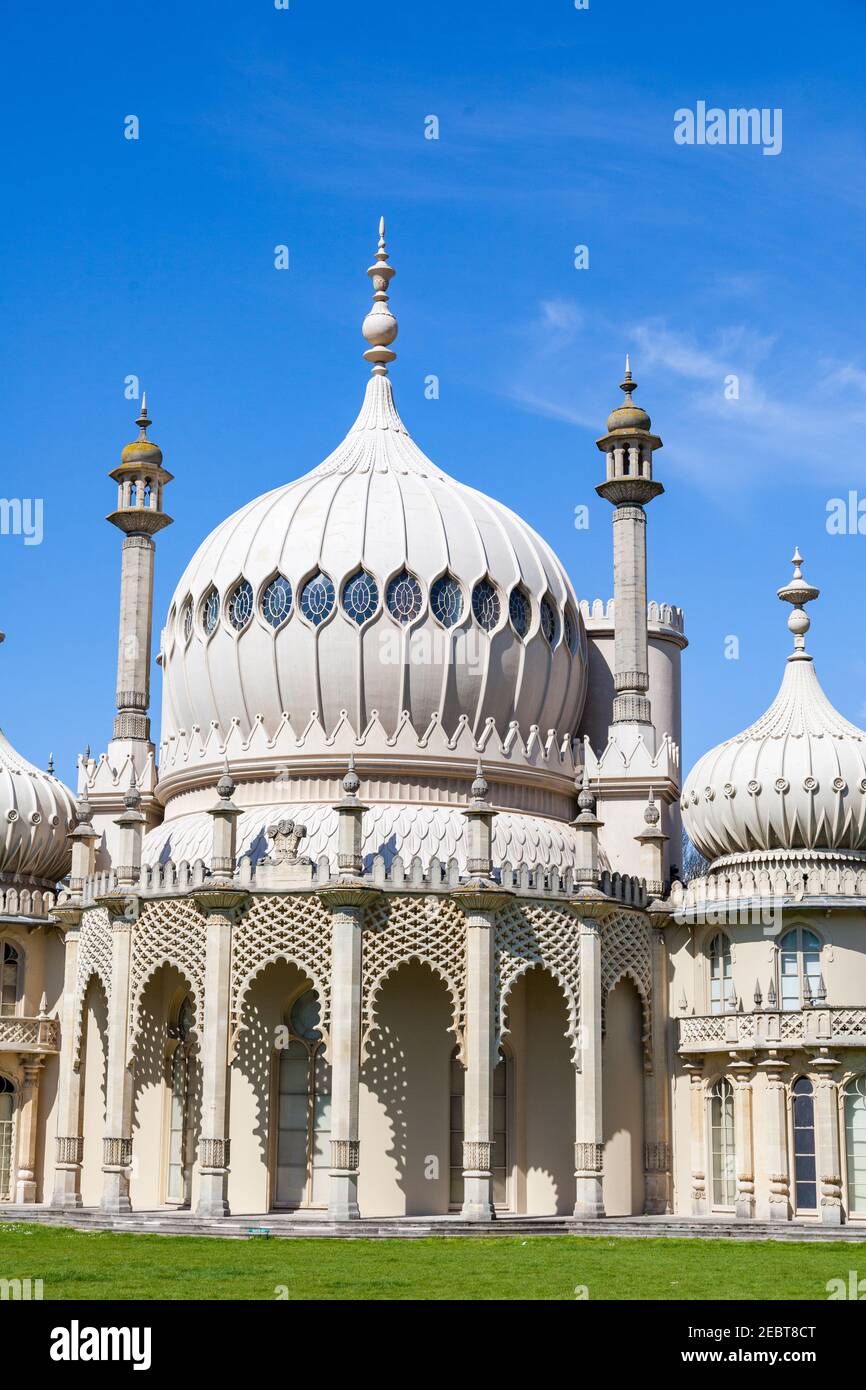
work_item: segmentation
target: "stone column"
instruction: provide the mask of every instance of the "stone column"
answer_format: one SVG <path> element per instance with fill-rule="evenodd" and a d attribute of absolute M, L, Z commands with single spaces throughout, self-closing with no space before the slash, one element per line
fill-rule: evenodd
<path fill-rule="evenodd" d="M 138 915 L 139 901 L 136 897 L 117 894 L 98 899 L 100 905 L 108 908 L 112 930 L 111 993 L 108 1021 L 108 1051 L 106 1073 L 106 1108 L 103 1147 L 103 1190 L 101 1207 L 105 1212 L 118 1213 L 130 1211 L 129 1182 L 132 1159 L 132 1075 L 128 1060 L 129 989 L 133 924 Z"/>
<path fill-rule="evenodd" d="M 36 1202 L 36 1158 L 39 1081 L 45 1058 L 39 1055 L 23 1054 L 19 1059 L 22 1069 L 21 1096 L 19 1105 L 17 1149 L 18 1154 L 16 1188 L 16 1202 L 22 1204 Z"/>
<path fill-rule="evenodd" d="M 195 892 L 195 901 L 206 914 L 206 944 L 201 1063 L 201 1121 L 199 1147 L 199 1193 L 196 1211 L 198 1217 L 213 1218 L 230 1214 L 227 1192 L 230 1152 L 229 1104 L 230 1100 L 229 1074 L 232 938 L 234 925 L 249 900 L 249 893 L 217 884 Z"/>
<path fill-rule="evenodd" d="M 651 929 L 653 970 L 652 1023 L 652 1045 L 644 1080 L 645 1153 L 645 1211 L 649 1214 L 664 1214 L 671 1212 L 669 1118 L 667 1076 L 667 983 L 665 971 L 666 959 L 663 931 L 654 924 Z"/>
<path fill-rule="evenodd" d="M 683 1066 L 690 1079 L 690 1115 L 692 1190 L 691 1194 L 693 1215 L 700 1216 L 707 1215 L 707 1194 L 706 1155 L 707 1151 L 706 1134 L 706 1098 L 704 1086 L 704 1058 L 695 1056 L 684 1062 Z"/>
<path fill-rule="evenodd" d="M 735 1212 L 737 1219 L 752 1219 L 754 1215 L 754 1194 L 755 1188 L 753 1142 L 753 1096 L 752 1081 L 754 1074 L 753 1062 L 746 1060 L 731 1062 L 729 1070 L 734 1089 L 734 1115 L 736 1170 L 736 1197 Z"/>
<path fill-rule="evenodd" d="M 328 1050 L 331 1067 L 331 1163 L 328 1206 L 330 1216 L 335 1222 L 359 1219 L 358 1188 L 360 1161 L 359 1125 L 362 953 L 363 909 L 377 894 L 361 883 L 339 882 L 322 887 L 321 896 L 331 911 L 331 1013 Z"/>
<path fill-rule="evenodd" d="M 580 1042 L 576 1080 L 575 1172 L 576 1192 L 574 1215 L 581 1218 L 595 1218 L 604 1216 L 603 1192 L 602 1027 L 601 962 L 600 918 L 595 915 L 599 901 L 604 902 L 601 894 L 583 888 L 572 906 L 580 918 Z"/>
<path fill-rule="evenodd" d="M 83 1137 L 81 1133 L 80 1096 L 80 1071 L 76 1068 L 74 1052 L 78 1002 L 77 985 L 81 908 L 61 906 L 53 910 L 54 919 L 66 924 L 64 970 L 64 987 L 61 1017 L 61 1046 L 58 1078 L 56 1156 L 54 1186 L 52 1205 L 67 1209 L 81 1208 L 82 1203 L 80 1185 L 83 1154 Z"/>
<path fill-rule="evenodd" d="M 825 1054 L 813 1058 L 815 1101 L 816 1164 L 820 1182 L 820 1204 L 822 1223 L 828 1225 L 841 1225 L 843 1220 L 842 1203 L 842 1187 L 837 1076 L 838 1060 Z"/>
<path fill-rule="evenodd" d="M 122 549 L 116 700 L 117 712 L 114 723 L 114 738 L 148 741 L 150 737 L 150 722 L 148 717 L 151 646 L 151 615 L 152 611 L 155 545 L 152 537 L 144 534 L 127 534 L 123 540 Z"/>
<path fill-rule="evenodd" d="M 788 1221 L 791 1215 L 788 1149 L 787 1100 L 785 1081 L 786 1062 L 778 1056 L 772 1054 L 760 1063 L 760 1070 L 766 1074 L 765 1124 L 764 1129 L 770 1186 L 769 1205 L 769 1217 L 771 1221 Z"/>

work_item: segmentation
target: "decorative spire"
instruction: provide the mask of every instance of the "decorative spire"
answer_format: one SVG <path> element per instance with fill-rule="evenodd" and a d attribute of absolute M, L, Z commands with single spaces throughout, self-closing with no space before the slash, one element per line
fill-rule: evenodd
<path fill-rule="evenodd" d="M 141 795 L 138 786 L 134 766 L 131 770 L 129 786 L 125 795 L 124 800 L 127 809 L 135 812 L 139 809 L 141 802 Z"/>
<path fill-rule="evenodd" d="M 219 797 L 226 802 L 230 801 L 236 788 L 236 785 L 231 775 L 227 757 L 225 757 L 223 771 L 218 781 L 216 790 Z"/>
<path fill-rule="evenodd" d="M 47 767 L 47 774 L 54 777 L 55 769 L 54 757 L 53 752 L 49 752 L 49 755 Z"/>
<path fill-rule="evenodd" d="M 759 982 L 756 978 L 754 993 L 754 1003 L 756 1009 L 761 1010 L 763 998 Z"/>
<path fill-rule="evenodd" d="M 147 412 L 147 394 L 145 390 L 142 394 L 140 414 L 135 421 L 140 430 L 139 439 L 143 441 L 147 440 L 147 429 L 152 422 L 148 417 Z"/>
<path fill-rule="evenodd" d="M 660 818 L 660 812 L 655 802 L 654 793 L 654 788 L 650 787 L 649 799 L 644 811 L 644 819 L 646 824 L 650 826 L 658 825 Z"/>
<path fill-rule="evenodd" d="M 806 581 L 802 574 L 803 559 L 799 552 L 796 547 L 791 562 L 795 569 L 791 581 L 777 591 L 778 598 L 793 605 L 787 624 L 789 629 L 794 635 L 794 651 L 787 660 L 812 660 L 812 656 L 805 651 L 805 635 L 811 627 L 811 621 L 805 610 L 804 605 L 818 598 L 820 590 Z"/>
<path fill-rule="evenodd" d="M 480 757 L 477 761 L 476 773 L 471 788 L 472 797 L 475 803 L 485 803 L 489 790 L 489 785 L 484 775 L 482 763 Z"/>
<path fill-rule="evenodd" d="M 371 278 L 374 292 L 373 304 L 362 325 L 362 334 L 371 345 L 364 353 L 364 359 L 373 364 L 372 375 L 388 376 L 388 363 L 396 360 L 396 354 L 389 345 L 397 338 L 398 323 L 388 307 L 389 296 L 388 291 L 390 281 L 396 272 L 388 263 L 388 254 L 386 249 L 384 216 L 379 223 L 379 240 L 375 263 L 368 268 L 367 273 Z"/>
<path fill-rule="evenodd" d="M 626 394 L 626 405 L 632 406 L 632 396 L 637 387 L 637 382 L 633 380 L 630 364 L 630 355 L 626 352 L 624 380 L 620 384 L 620 389 Z"/>
<path fill-rule="evenodd" d="M 342 781 L 342 788 L 347 797 L 355 799 L 360 788 L 360 779 L 355 769 L 354 753 L 350 753 L 347 770 Z"/>

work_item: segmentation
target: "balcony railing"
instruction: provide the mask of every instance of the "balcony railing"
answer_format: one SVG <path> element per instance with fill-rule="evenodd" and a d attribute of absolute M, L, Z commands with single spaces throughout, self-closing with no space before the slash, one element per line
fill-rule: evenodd
<path fill-rule="evenodd" d="M 761 1049 L 795 1049 L 802 1046 L 829 1045 L 852 1047 L 866 1047 L 866 1008 L 819 1008 L 791 1011 L 760 1011 L 684 1017 L 678 1021 L 679 1038 L 678 1049 L 681 1055 L 711 1053 L 740 1049 L 746 1051 Z"/>
<path fill-rule="evenodd" d="M 59 1050 L 59 1021 L 46 1016 L 32 1017 L 10 1015 L 0 1017 L 0 1050 L 11 1051 L 22 1053 L 53 1053 Z"/>

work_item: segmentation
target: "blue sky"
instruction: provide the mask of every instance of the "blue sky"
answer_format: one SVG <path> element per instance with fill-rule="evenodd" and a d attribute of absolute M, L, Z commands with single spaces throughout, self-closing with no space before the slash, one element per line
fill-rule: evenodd
<path fill-rule="evenodd" d="M 306 471 L 329 452 L 355 416 L 367 373 L 360 334 L 379 213 L 387 217 L 400 355 L 392 371 L 400 410 L 420 445 L 450 473 L 507 501 L 554 544 L 583 598 L 610 593 L 610 506 L 594 496 L 602 460 L 593 443 L 616 399 L 626 349 L 664 447 L 655 463 L 668 492 L 650 508 L 650 595 L 685 607 L 691 645 L 684 657 L 684 764 L 758 715 L 775 692 L 790 641 L 776 594 L 796 542 L 822 592 L 809 638 L 825 688 L 845 715 L 865 723 L 864 536 L 827 534 L 827 499 L 866 494 L 866 361 L 863 258 L 866 178 L 862 68 L 866 11 L 860 0 L 696 6 L 601 0 L 578 12 L 572 0 L 362 5 L 341 0 L 235 3 L 5 7 L 1 94 L 4 200 L 0 231 L 0 395 L 4 497 L 44 499 L 43 544 L 0 535 L 1 725 L 24 754 L 43 765 L 51 748 L 69 781 L 79 749 L 105 747 L 113 718 L 120 535 L 102 519 L 114 504 L 108 473 L 135 432 L 123 380 L 136 373 L 148 391 L 155 437 L 175 478 L 166 500 L 176 523 L 158 537 L 156 628 L 190 552 L 219 520 L 251 497 Z M 782 153 L 768 158 L 758 146 L 677 146 L 673 112 L 698 104 L 782 109 Z M 291 270 L 275 271 L 273 247 L 289 245 Z M 590 505 L 590 529 L 574 530 L 574 507 Z M 439 375 L 440 400 L 425 400 L 424 378 Z M 589 246 L 589 270 L 574 269 L 575 245 Z M 140 139 L 124 139 L 124 117 L 138 115 Z M 725 660 L 725 637 L 739 637 L 740 660 Z M 725 400 L 725 377 L 739 377 L 739 400 Z M 428 115 L 439 117 L 439 140 L 423 138 Z"/>

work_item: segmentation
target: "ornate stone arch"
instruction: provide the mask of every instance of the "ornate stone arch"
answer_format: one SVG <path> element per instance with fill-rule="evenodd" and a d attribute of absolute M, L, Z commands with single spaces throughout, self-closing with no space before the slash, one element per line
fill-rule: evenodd
<path fill-rule="evenodd" d="M 175 900 L 157 900 L 145 904 L 133 932 L 130 980 L 129 1021 L 129 1057 L 134 1058 L 142 1027 L 141 1007 L 146 987 L 163 966 L 173 966 L 186 982 L 194 1003 L 195 1017 L 193 1032 L 199 1044 L 203 1036 L 204 1018 L 204 984 L 206 939 L 204 917 L 192 899 L 183 898 Z"/>
<path fill-rule="evenodd" d="M 269 965 L 281 961 L 294 965 L 309 978 L 321 1001 L 321 1031 L 327 1045 L 330 1029 L 331 920 L 329 911 L 316 894 L 276 895 L 256 897 L 235 928 L 233 935 L 231 999 L 232 1050 L 245 1027 L 244 1014 L 246 1000 L 253 983 Z"/>
<path fill-rule="evenodd" d="M 644 1046 L 648 1050 L 652 1041 L 652 1022 L 651 1007 L 653 983 L 651 928 L 646 918 L 636 913 L 615 912 L 603 921 L 601 929 L 601 966 L 602 1032 L 604 1032 L 607 999 L 612 990 L 625 978 L 631 979 L 637 989 L 641 1002 Z"/>
<path fill-rule="evenodd" d="M 555 903 L 532 904 L 516 901 L 500 911 L 496 923 L 494 953 L 496 1014 L 496 1047 L 508 1035 L 507 1000 L 517 980 L 529 970 L 539 966 L 547 970 L 564 993 L 568 1013 L 567 1036 L 575 1065 L 579 1059 L 580 991 L 580 928 L 578 920 L 568 908 Z"/>
<path fill-rule="evenodd" d="M 370 1037 L 380 1027 L 375 1013 L 378 996 L 386 980 L 404 964 L 415 961 L 427 966 L 444 982 L 451 1000 L 452 1016 L 451 1028 L 462 1060 L 464 1047 L 466 976 L 464 916 L 460 908 L 450 898 L 429 895 L 385 896 L 365 915 L 362 966 L 361 1038 L 361 1060 L 366 1060 Z"/>
<path fill-rule="evenodd" d="M 103 908 L 94 908 L 85 912 L 81 922 L 76 980 L 76 1001 L 73 1043 L 74 1067 L 79 1069 L 84 1004 L 87 991 L 92 979 L 96 977 L 103 991 L 107 1008 L 110 1008 L 111 994 L 111 975 L 112 941 L 109 913 Z"/>

